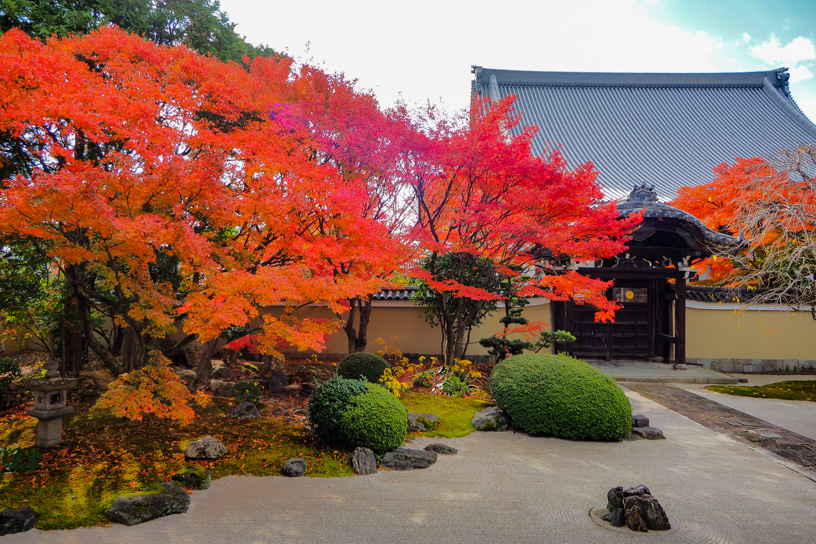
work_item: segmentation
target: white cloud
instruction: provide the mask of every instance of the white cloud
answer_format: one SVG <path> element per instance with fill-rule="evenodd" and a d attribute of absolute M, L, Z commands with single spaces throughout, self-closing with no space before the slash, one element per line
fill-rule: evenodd
<path fill-rule="evenodd" d="M 744 32 L 736 43 L 739 45 L 740 44 L 746 44 L 750 42 L 752 38 L 751 35 L 746 32 Z"/>
<path fill-rule="evenodd" d="M 816 59 L 816 48 L 810 39 L 800 36 L 795 38 L 785 45 L 781 45 L 779 39 L 773 34 L 769 40 L 758 45 L 750 48 L 750 53 L 759 59 L 769 63 L 782 63 L 797 64 L 802 62 Z"/>
<path fill-rule="evenodd" d="M 800 66 L 795 66 L 789 69 L 789 72 L 791 76 L 791 81 L 798 83 L 807 79 L 811 79 L 814 75 L 808 67 L 804 65 L 798 65 Z"/>
<path fill-rule="evenodd" d="M 408 102 L 443 99 L 447 104 L 461 109 L 468 106 L 472 64 L 504 69 L 554 71 L 702 72 L 724 70 L 722 59 L 715 58 L 725 45 L 720 39 L 704 32 L 694 32 L 653 20 L 651 4 L 643 0 L 576 0 L 561 3 L 508 0 L 499 8 L 492 0 L 469 0 L 465 9 L 462 3 L 433 0 L 413 0 L 410 10 L 376 0 L 349 0 L 342 2 L 320 0 L 280 3 L 259 3 L 255 0 L 221 0 L 221 5 L 238 25 L 237 32 L 247 35 L 250 41 L 267 43 L 280 50 L 288 47 L 291 54 L 303 58 L 302 44 L 311 42 L 311 54 L 330 70 L 343 70 L 349 77 L 357 77 L 361 86 L 373 89 L 383 105 L 391 105 L 400 92 Z"/>

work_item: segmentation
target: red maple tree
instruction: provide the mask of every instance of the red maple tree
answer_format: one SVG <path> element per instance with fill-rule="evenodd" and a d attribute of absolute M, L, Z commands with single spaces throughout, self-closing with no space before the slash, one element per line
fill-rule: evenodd
<path fill-rule="evenodd" d="M 708 274 L 707 282 L 723 286 L 745 288 L 751 291 L 754 302 L 770 302 L 816 306 L 816 284 L 813 280 L 816 265 L 816 145 L 804 145 L 782 150 L 770 159 L 756 157 L 748 159 L 737 158 L 733 164 L 724 163 L 716 167 L 714 181 L 699 186 L 679 188 L 677 197 L 671 204 L 694 215 L 709 227 L 742 238 L 746 244 L 743 250 L 735 254 L 713 256 L 700 262 L 697 266 L 700 271 Z"/>
<path fill-rule="evenodd" d="M 0 237 L 29 245 L 48 257 L 61 272 L 79 302 L 84 333 L 91 347 L 115 373 L 125 370 L 93 330 L 92 312 L 99 311 L 135 332 L 139 354 L 137 364 L 144 363 L 155 340 L 175 331 L 184 316 L 183 329 L 206 341 L 216 338 L 225 328 L 259 318 L 263 321 L 252 341 L 265 353 L 275 354 L 281 346 L 320 349 L 335 323 L 296 314 L 297 309 L 321 300 L 340 313 L 346 299 L 376 291 L 369 268 L 359 267 L 339 275 L 338 270 L 353 261 L 366 261 L 374 268 L 383 254 L 384 226 L 363 213 L 369 199 L 365 185 L 314 154 L 321 146 L 308 123 L 294 122 L 273 106 L 293 104 L 304 92 L 304 72 L 292 73 L 290 60 L 256 58 L 248 69 L 201 56 L 183 47 L 160 47 L 110 27 L 84 36 L 39 43 L 14 30 L 0 38 L 0 108 L 0 145 L 6 175 L 0 190 Z M 259 314 L 261 306 L 284 306 L 283 314 Z"/>
<path fill-rule="evenodd" d="M 565 160 L 556 151 L 542 157 L 532 155 L 531 146 L 536 127 L 519 128 L 520 116 L 512 112 L 514 99 L 510 97 L 494 103 L 475 99 L 469 115 L 459 120 L 423 121 L 419 124 L 434 127 L 420 136 L 407 167 L 415 205 L 416 224 L 412 232 L 418 246 L 426 252 L 425 267 L 415 267 L 411 273 L 439 294 L 448 293 L 474 300 L 498 300 L 502 295 L 479 287 L 468 286 L 454 279 L 438 280 L 436 256 L 466 253 L 491 262 L 499 275 L 517 280 L 516 296 L 541 296 L 554 300 L 572 299 L 579 304 L 591 304 L 598 308 L 596 319 L 607 320 L 613 317 L 616 304 L 603 296 L 609 283 L 586 277 L 573 271 L 559 272 L 540 258 L 544 249 L 552 260 L 567 257 L 577 261 L 590 261 L 615 255 L 624 251 L 628 233 L 640 220 L 639 215 L 620 220 L 614 203 L 605 203 L 592 164 L 585 164 L 573 170 L 567 168 Z M 462 334 L 449 329 L 444 348 L 446 362 L 458 357 L 463 351 Z M 444 328 L 461 319 L 461 307 L 449 308 L 440 300 L 437 306 L 443 312 L 437 317 Z"/>

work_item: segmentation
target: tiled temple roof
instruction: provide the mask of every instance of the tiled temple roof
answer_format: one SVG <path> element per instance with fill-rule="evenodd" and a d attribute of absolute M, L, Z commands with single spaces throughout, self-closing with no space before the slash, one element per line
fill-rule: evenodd
<path fill-rule="evenodd" d="M 533 143 L 533 152 L 537 154 L 559 146 L 570 167 L 591 161 L 599 172 L 599 180 L 609 198 L 624 198 L 635 184 L 654 184 L 662 201 L 673 199 L 679 186 L 704 184 L 713 179 L 712 168 L 723 162 L 733 162 L 736 157 L 772 156 L 781 149 L 816 141 L 816 126 L 804 116 L 790 95 L 785 68 L 763 72 L 679 74 L 536 72 L 503 70 L 474 67 L 473 91 L 484 97 L 501 98 L 516 94 L 515 110 L 522 113 L 522 126 L 537 125 L 539 129 Z"/>

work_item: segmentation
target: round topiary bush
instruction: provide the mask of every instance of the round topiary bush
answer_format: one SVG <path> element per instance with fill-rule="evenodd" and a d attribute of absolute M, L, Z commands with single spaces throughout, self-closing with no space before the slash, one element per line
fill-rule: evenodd
<path fill-rule="evenodd" d="M 337 369 L 338 375 L 344 378 L 351 379 L 365 379 L 372 383 L 377 384 L 385 369 L 390 368 L 390 364 L 384 359 L 376 354 L 361 352 L 346 355 L 339 363 Z"/>
<path fill-rule="evenodd" d="M 309 401 L 309 415 L 311 424 L 315 432 L 325 442 L 342 448 L 367 447 L 380 454 L 400 446 L 405 439 L 407 432 L 407 410 L 394 395 L 384 388 L 361 380 L 352 380 L 339 377 L 335 377 L 317 386 Z"/>
<path fill-rule="evenodd" d="M 345 441 L 351 446 L 367 447 L 377 454 L 382 454 L 400 446 L 405 440 L 407 433 L 407 410 L 394 395 L 382 387 L 366 383 L 366 391 L 358 396 L 352 397 L 342 417 L 342 428 L 345 435 Z"/>
<path fill-rule="evenodd" d="M 325 441 L 343 446 L 346 445 L 338 443 L 342 440 L 342 417 L 350 400 L 366 391 L 366 383 L 357 379 L 351 380 L 339 377 L 335 377 L 318 385 L 310 397 L 308 407 L 311 426 L 319 437 Z"/>
<path fill-rule="evenodd" d="M 632 412 L 628 399 L 615 381 L 585 362 L 563 355 L 535 354 L 522 354 L 505 359 L 494 367 L 490 380 L 490 391 L 498 406 L 507 413 L 515 427 L 531 435 L 543 435 L 578 440 L 617 441 L 624 439 L 632 429 Z"/>

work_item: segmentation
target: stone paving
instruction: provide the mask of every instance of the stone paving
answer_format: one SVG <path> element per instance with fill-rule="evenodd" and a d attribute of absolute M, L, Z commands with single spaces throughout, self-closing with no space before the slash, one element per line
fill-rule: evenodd
<path fill-rule="evenodd" d="M 684 369 L 675 369 L 672 364 L 652 362 L 636 361 L 588 361 L 592 366 L 619 382 L 648 382 L 671 383 L 722 384 L 737 384 L 737 378 L 696 365 L 689 365 Z"/>
<path fill-rule="evenodd" d="M 803 469 L 803 473 L 816 482 L 816 441 L 758 418 L 720 404 L 675 386 L 663 383 L 640 383 L 626 382 L 622 386 L 662 405 L 710 429 L 733 437 L 752 446 L 761 448 L 794 463 Z"/>

